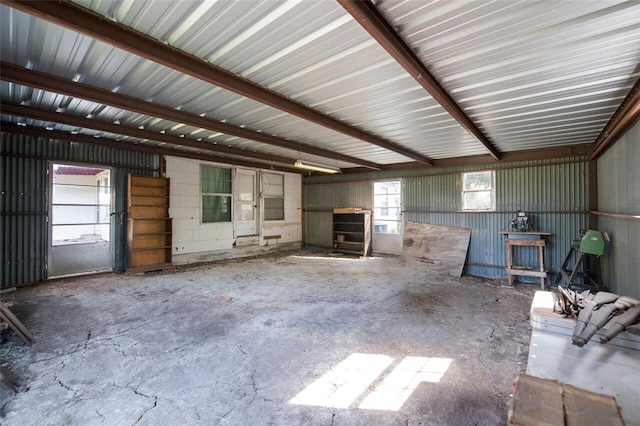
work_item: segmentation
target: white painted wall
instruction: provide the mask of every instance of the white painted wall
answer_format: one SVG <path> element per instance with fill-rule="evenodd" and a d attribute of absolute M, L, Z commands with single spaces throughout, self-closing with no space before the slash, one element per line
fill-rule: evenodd
<path fill-rule="evenodd" d="M 234 223 L 201 223 L 200 168 L 201 164 L 223 167 L 232 167 L 231 165 L 167 156 L 166 161 L 166 177 L 170 178 L 170 201 L 169 216 L 173 218 L 172 257 L 173 264 L 186 264 L 253 255 L 266 252 L 302 247 L 302 178 L 299 174 L 284 173 L 285 209 L 285 221 L 258 221 L 258 236 L 252 237 L 234 238 Z M 263 236 L 280 235 L 279 239 L 265 240 Z M 259 207 L 258 211 L 262 211 L 262 200 L 258 199 Z"/>

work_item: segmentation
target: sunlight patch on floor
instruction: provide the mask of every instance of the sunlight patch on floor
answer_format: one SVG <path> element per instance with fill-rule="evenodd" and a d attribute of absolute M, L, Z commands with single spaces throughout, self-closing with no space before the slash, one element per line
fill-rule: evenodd
<path fill-rule="evenodd" d="M 303 259 L 306 261 L 320 260 L 325 261 L 338 261 L 353 262 L 357 262 L 365 260 L 368 262 L 374 261 L 382 259 L 381 257 L 369 256 L 365 258 L 356 256 L 312 256 L 290 255 L 289 257 L 297 259 Z"/>
<path fill-rule="evenodd" d="M 300 405 L 307 405 L 336 408 L 348 408 L 354 400 L 358 398 L 379 375 L 393 362 L 393 358 L 383 355 L 354 353 L 333 368 L 289 401 L 290 403 Z"/>
<path fill-rule="evenodd" d="M 387 410 L 398 411 L 420 383 L 425 382 L 438 383 L 442 378 L 448 369 L 452 361 L 448 358 L 406 357 L 383 380 L 364 400 L 358 407 L 362 409 Z"/>
<path fill-rule="evenodd" d="M 449 358 L 405 357 L 389 372 L 385 373 L 395 361 L 392 357 L 380 354 L 372 354 L 354 353 L 338 364 L 313 383 L 308 386 L 288 402 L 293 404 L 335 408 L 348 408 L 358 401 L 363 400 L 357 407 L 363 409 L 398 411 L 421 382 L 439 383 L 453 360 Z"/>

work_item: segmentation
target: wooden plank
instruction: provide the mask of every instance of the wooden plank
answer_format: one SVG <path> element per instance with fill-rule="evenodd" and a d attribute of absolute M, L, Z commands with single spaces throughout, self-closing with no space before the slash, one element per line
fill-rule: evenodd
<path fill-rule="evenodd" d="M 156 187 L 163 188 L 167 188 L 167 179 L 163 178 L 156 177 L 142 176 L 131 175 L 131 186 Z"/>
<path fill-rule="evenodd" d="M 168 217 L 168 206 L 134 206 L 129 206 L 129 213 L 128 211 L 129 218 L 134 219 L 159 219 Z"/>
<path fill-rule="evenodd" d="M 163 197 L 145 196 L 139 195 L 131 198 L 132 206 L 167 206 L 167 197 Z"/>
<path fill-rule="evenodd" d="M 545 240 L 541 239 L 536 240 L 518 239 L 505 239 L 504 242 L 505 245 L 518 246 L 537 246 L 541 247 L 545 246 Z"/>
<path fill-rule="evenodd" d="M 135 197 L 141 196 L 152 197 L 165 197 L 169 197 L 168 188 L 163 187 L 157 188 L 159 187 L 149 187 L 135 186 L 131 188 L 131 195 Z"/>
<path fill-rule="evenodd" d="M 167 234 L 150 234 L 148 235 L 137 235 L 133 240 L 133 249 L 137 249 L 159 247 L 164 247 L 169 245 L 170 241 L 170 236 Z"/>
<path fill-rule="evenodd" d="M 564 425 L 564 413 L 562 393 L 562 384 L 556 381 L 543 379 L 521 373 L 515 379 L 515 391 L 508 414 L 508 426 L 557 425 Z"/>
<path fill-rule="evenodd" d="M 515 267 L 511 269 L 507 268 L 506 271 L 507 274 L 512 275 L 524 276 L 535 277 L 546 278 L 547 276 L 547 272 L 535 270 L 526 269 L 522 269 Z"/>
<path fill-rule="evenodd" d="M 147 265 L 163 264 L 169 262 L 166 262 L 167 256 L 167 252 L 170 252 L 170 249 L 162 248 L 156 248 L 142 251 L 132 251 L 131 267 L 135 267 Z"/>
<path fill-rule="evenodd" d="M 29 345 L 31 345 L 35 340 L 32 334 L 8 308 L 2 304 L 0 304 L 0 318 L 4 321 L 9 324 L 13 331 L 16 332 L 23 341 Z"/>
<path fill-rule="evenodd" d="M 427 270 L 452 276 L 461 277 L 470 241 L 471 229 L 409 222 L 405 226 L 403 241 L 403 257 L 405 261 L 420 264 Z"/>
<path fill-rule="evenodd" d="M 567 384 L 563 384 L 563 398 L 565 410 L 565 418 L 567 426 L 595 426 L 599 425 L 616 426 L 624 426 L 615 398 L 611 396 L 599 394 L 575 387 Z"/>
<path fill-rule="evenodd" d="M 166 222 L 170 222 L 169 217 L 164 219 L 148 219 L 144 220 L 138 219 L 133 222 L 133 218 L 129 220 L 133 223 L 128 224 L 133 230 L 133 237 L 142 234 L 157 234 L 166 232 L 170 232 L 169 224 Z"/>

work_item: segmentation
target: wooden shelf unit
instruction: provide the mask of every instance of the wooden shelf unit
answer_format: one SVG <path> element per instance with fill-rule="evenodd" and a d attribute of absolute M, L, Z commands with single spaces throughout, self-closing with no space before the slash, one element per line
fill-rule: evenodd
<path fill-rule="evenodd" d="M 351 209 L 335 209 L 333 215 L 333 251 L 351 254 L 356 254 L 365 257 L 370 254 L 371 248 L 371 211 L 367 210 Z M 345 212 L 345 210 L 353 210 L 350 212 Z"/>
<path fill-rule="evenodd" d="M 127 234 L 128 266 L 127 270 L 136 272 L 154 270 L 165 269 L 172 266 L 172 219 L 168 216 L 170 187 L 170 179 L 129 175 L 128 182 L 128 205 Z"/>

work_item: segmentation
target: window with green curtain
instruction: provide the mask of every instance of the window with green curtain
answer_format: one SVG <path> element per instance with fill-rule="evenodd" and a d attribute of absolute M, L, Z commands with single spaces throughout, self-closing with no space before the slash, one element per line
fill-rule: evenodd
<path fill-rule="evenodd" d="M 201 216 L 202 223 L 221 222 L 231 222 L 231 206 L 232 178 L 231 169 L 205 165 L 201 165 L 201 178 L 202 211 Z"/>
<path fill-rule="evenodd" d="M 264 221 L 280 220 L 284 220 L 284 176 L 280 174 L 270 173 L 263 173 L 262 178 L 262 193 L 264 205 Z"/>

